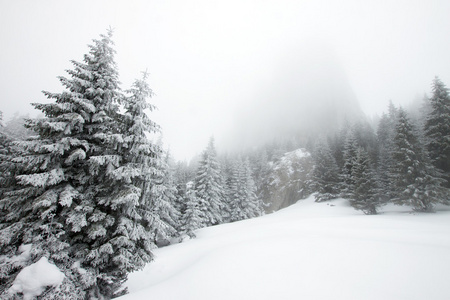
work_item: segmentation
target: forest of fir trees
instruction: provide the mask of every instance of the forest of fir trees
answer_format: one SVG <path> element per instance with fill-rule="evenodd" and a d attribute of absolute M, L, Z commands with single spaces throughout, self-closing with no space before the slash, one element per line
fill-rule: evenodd
<path fill-rule="evenodd" d="M 433 212 L 437 204 L 450 205 L 450 98 L 449 91 L 441 80 L 436 77 L 432 83 L 432 92 L 430 97 L 426 97 L 419 111 L 408 113 L 405 109 L 389 104 L 388 112 L 382 114 L 375 131 L 365 122 L 344 126 L 338 134 L 316 142 L 311 149 L 314 159 L 314 165 L 311 178 L 316 201 L 323 201 L 341 197 L 349 200 L 351 206 L 368 214 L 376 214 L 382 206 L 390 203 L 411 207 L 414 212 Z"/>
<path fill-rule="evenodd" d="M 202 154 L 190 163 L 174 161 L 159 141 L 155 142 L 148 136 L 158 136 L 162 129 L 147 116 L 155 107 L 148 102 L 152 95 L 146 72 L 125 91 L 120 88 L 111 31 L 91 43 L 82 62 L 72 61 L 73 69 L 67 71 L 69 77 L 58 77 L 65 91 L 59 93 L 43 92 L 51 102 L 32 105 L 44 115 L 35 119 L 16 116 L 8 122 L 0 121 L 0 298 L 15 299 L 20 296 L 9 293 L 9 289 L 21 270 L 45 257 L 65 274 L 65 279 L 59 288 L 48 288 L 38 299 L 107 299 L 119 296 L 127 292 L 123 285 L 129 273 L 141 269 L 153 259 L 153 249 L 195 237 L 196 229 L 257 217 L 282 207 L 274 205 L 281 200 L 289 205 L 312 194 L 318 202 L 342 198 L 348 199 L 350 205 L 366 214 L 377 214 L 382 206 L 391 203 L 408 206 L 417 212 L 432 212 L 438 204 L 449 205 L 450 171 L 450 97 L 447 87 L 437 78 L 433 79 L 431 96 L 426 98 L 419 113 L 411 113 L 391 103 L 375 127 L 364 121 L 353 124 L 346 123 L 338 133 L 320 138 L 286 138 L 241 154 L 218 155 L 212 137 Z"/>

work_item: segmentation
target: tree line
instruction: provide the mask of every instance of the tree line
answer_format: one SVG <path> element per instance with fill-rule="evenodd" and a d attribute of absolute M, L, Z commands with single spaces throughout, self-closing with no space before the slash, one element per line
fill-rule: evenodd
<path fill-rule="evenodd" d="M 380 207 L 388 203 L 411 206 L 414 211 L 431 212 L 438 203 L 450 205 L 449 193 L 450 183 L 450 98 L 448 90 L 442 81 L 437 76 L 432 83 L 432 97 L 425 97 L 424 102 L 418 114 L 409 113 L 403 108 L 394 106 L 391 102 L 386 113 L 381 116 L 376 132 L 362 123 L 344 126 L 339 134 L 316 142 L 312 149 L 315 165 L 311 174 L 317 202 L 342 197 L 348 199 L 353 207 L 367 214 L 376 214 Z"/>

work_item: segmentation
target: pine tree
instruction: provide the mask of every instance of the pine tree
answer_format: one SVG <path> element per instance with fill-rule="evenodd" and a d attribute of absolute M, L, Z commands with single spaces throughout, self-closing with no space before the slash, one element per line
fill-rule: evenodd
<path fill-rule="evenodd" d="M 391 114 L 383 114 L 379 122 L 377 133 L 378 152 L 377 177 L 379 185 L 380 201 L 385 203 L 389 201 L 394 197 L 395 187 L 393 184 L 393 172 L 394 160 L 392 156 L 394 148 L 394 143 L 395 127 L 397 120 L 397 113 L 394 109 L 393 105 L 390 105 Z"/>
<path fill-rule="evenodd" d="M 341 174 L 342 179 L 341 180 L 342 185 L 341 190 L 341 196 L 344 198 L 350 198 L 355 185 L 353 173 L 355 164 L 357 148 L 358 147 L 357 142 L 353 130 L 350 130 L 347 135 L 344 145 L 343 157 L 344 163 Z"/>
<path fill-rule="evenodd" d="M 253 178 L 249 160 L 250 159 L 246 158 L 243 165 L 243 178 L 242 178 L 244 190 L 243 192 L 245 196 L 245 201 L 242 205 L 246 218 L 252 218 L 262 216 L 264 213 L 264 204 L 262 199 L 258 198 L 256 194 L 256 186 Z"/>
<path fill-rule="evenodd" d="M 394 141 L 395 145 L 394 150 L 393 157 L 395 161 L 394 178 L 394 183 L 396 187 L 396 197 L 393 199 L 394 203 L 401 205 L 409 205 L 416 211 L 432 211 L 435 203 L 446 203 L 447 190 L 442 185 L 444 182 L 438 170 L 431 164 L 427 153 L 420 143 L 409 120 L 405 111 L 400 109 L 398 116 L 398 121 Z"/>
<path fill-rule="evenodd" d="M 148 181 L 149 175 L 155 172 L 155 166 L 159 153 L 144 135 L 155 130 L 154 124 L 144 118 L 143 110 L 150 107 L 144 101 L 149 95 L 145 87 L 135 87 L 138 92 L 125 99 L 119 87 L 118 74 L 114 59 L 112 32 L 110 31 L 89 46 L 90 50 L 82 62 L 72 61 L 75 69 L 67 71 L 71 78 L 59 77 L 66 90 L 61 93 L 43 92 L 54 103 L 32 104 L 45 114 L 45 118 L 28 121 L 27 126 L 37 134 L 36 138 L 17 143 L 28 154 L 16 157 L 14 161 L 24 166 L 24 172 L 16 177 L 21 187 L 9 193 L 1 202 L 8 208 L 7 223 L 1 229 L 0 248 L 3 254 L 12 254 L 23 244 L 32 244 L 32 262 L 44 256 L 68 272 L 74 272 L 68 276 L 78 281 L 78 288 L 88 291 L 89 297 L 112 297 L 121 291 L 121 285 L 127 277 L 127 273 L 143 267 L 152 258 L 151 251 L 153 245 L 149 239 L 149 228 L 145 217 L 148 210 L 145 206 L 146 196 L 152 184 Z M 123 101 L 126 115 L 119 114 L 119 105 Z M 76 262 L 80 268 L 70 268 Z"/>
<path fill-rule="evenodd" d="M 432 95 L 429 99 L 429 102 L 431 110 L 426 119 L 424 129 L 427 142 L 427 149 L 435 166 L 444 172 L 447 180 L 447 187 L 450 187 L 450 97 L 448 89 L 440 79 L 437 77 L 433 80 L 432 87 Z"/>
<path fill-rule="evenodd" d="M 313 154 L 314 164 L 312 176 L 312 182 L 313 188 L 316 193 L 314 196 L 316 202 L 319 202 L 334 199 L 339 197 L 339 175 L 338 168 L 327 142 L 323 139 L 319 139 L 314 148 Z"/>
<path fill-rule="evenodd" d="M 236 160 L 233 166 L 232 175 L 229 181 L 229 188 L 228 186 L 231 215 L 230 221 L 232 222 L 257 217 L 264 214 L 264 201 L 256 196 L 256 187 L 253 179 L 249 160 L 245 158 L 244 162 L 239 156 Z"/>
<path fill-rule="evenodd" d="M 228 156 L 220 156 L 221 172 L 221 177 L 223 189 L 223 199 L 222 204 L 223 204 L 221 212 L 222 218 L 222 223 L 227 223 L 231 222 L 231 204 L 229 187 L 229 183 L 231 179 L 232 175 L 232 159 Z"/>
<path fill-rule="evenodd" d="M 186 190 L 185 197 L 184 201 L 186 206 L 185 210 L 181 217 L 181 223 L 180 232 L 187 235 L 191 238 L 196 238 L 194 231 L 202 227 L 204 218 L 200 209 L 200 201 L 196 196 L 193 182 L 188 182 L 186 185 Z"/>
<path fill-rule="evenodd" d="M 33 132 L 29 130 L 25 127 L 26 121 L 30 117 L 27 115 L 20 115 L 16 112 L 13 117 L 8 121 L 5 123 L 4 128 L 4 132 L 8 134 L 12 140 L 25 140 L 34 134 L 33 133 Z"/>
<path fill-rule="evenodd" d="M 5 192 L 11 189 L 15 182 L 14 177 L 14 164 L 10 160 L 12 153 L 14 150 L 11 137 L 9 135 L 5 130 L 2 117 L 2 113 L 0 110 L 0 199 L 2 199 Z M 3 223 L 0 218 L 0 224 Z"/>
<path fill-rule="evenodd" d="M 228 196 L 230 204 L 230 221 L 233 222 L 242 220 L 246 219 L 246 215 L 242 207 L 246 200 L 246 196 L 244 184 L 244 168 L 242 158 L 238 157 L 233 163 L 232 172 L 230 179 L 228 182 Z"/>
<path fill-rule="evenodd" d="M 193 181 L 194 177 L 190 169 L 185 161 L 183 162 L 176 162 L 173 168 L 174 168 L 173 172 L 173 176 L 175 187 L 177 191 L 175 206 L 176 210 L 182 215 L 183 215 L 186 209 L 185 199 L 186 197 L 186 186 L 188 182 Z"/>
<path fill-rule="evenodd" d="M 166 151 L 165 158 L 159 163 L 159 176 L 154 175 L 152 178 L 153 180 L 153 186 L 151 200 L 151 208 L 153 225 L 151 226 L 155 242 L 159 246 L 166 245 L 169 243 L 170 239 L 177 236 L 180 229 L 180 222 L 181 212 L 177 209 L 178 201 L 178 194 L 175 185 L 172 172 L 170 168 L 170 154 Z"/>
<path fill-rule="evenodd" d="M 196 196 L 200 199 L 202 212 L 205 218 L 204 223 L 205 226 L 210 226 L 222 223 L 222 216 L 221 211 L 223 207 L 224 197 L 223 179 L 221 175 L 221 168 L 218 161 L 213 138 L 211 138 L 207 148 L 202 154 L 195 180 L 195 186 Z"/>
<path fill-rule="evenodd" d="M 380 205 L 375 174 L 372 168 L 368 153 L 360 146 L 357 150 L 355 163 L 352 174 L 354 183 L 354 189 L 349 197 L 350 205 L 356 209 L 361 210 L 366 214 L 377 214 L 377 206 Z"/>

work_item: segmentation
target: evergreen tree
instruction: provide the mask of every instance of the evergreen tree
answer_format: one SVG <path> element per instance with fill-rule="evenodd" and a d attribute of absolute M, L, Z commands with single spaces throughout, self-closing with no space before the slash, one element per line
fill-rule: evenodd
<path fill-rule="evenodd" d="M 193 181 L 195 173 L 193 174 L 185 161 L 183 162 L 176 162 L 173 167 L 173 178 L 176 190 L 177 190 L 175 206 L 175 209 L 179 212 L 181 217 L 185 213 L 186 207 L 185 199 L 186 197 L 186 186 L 188 182 Z"/>
<path fill-rule="evenodd" d="M 445 182 L 440 176 L 439 172 L 430 162 L 427 153 L 420 143 L 409 120 L 405 111 L 400 109 L 398 116 L 398 121 L 394 141 L 395 145 L 394 150 L 393 157 L 395 161 L 394 178 L 394 183 L 396 187 L 396 197 L 393 199 L 394 203 L 401 205 L 409 205 L 416 211 L 432 211 L 435 204 L 440 202 L 446 204 L 447 190 L 441 185 Z"/>
<path fill-rule="evenodd" d="M 339 197 L 339 174 L 336 162 L 326 141 L 322 139 L 319 139 L 314 148 L 313 154 L 314 164 L 312 176 L 312 182 L 313 188 L 316 193 L 314 196 L 316 202 L 319 202 L 337 198 Z"/>
<path fill-rule="evenodd" d="M 245 184 L 244 179 L 244 168 L 242 158 L 238 157 L 234 162 L 232 170 L 232 174 L 228 183 L 228 196 L 230 203 L 230 221 L 233 222 L 242 220 L 247 218 L 242 207 L 246 200 L 246 196 L 245 189 L 243 185 Z"/>
<path fill-rule="evenodd" d="M 0 234 L 0 295 L 2 295 L 4 289 L 8 287 L 13 279 L 11 275 L 17 273 L 24 265 L 23 261 L 10 259 L 16 254 L 17 247 L 9 244 L 15 234 L 19 232 L 21 228 L 20 224 L 17 226 L 11 226 L 16 217 L 15 213 L 11 213 L 11 208 L 14 204 L 9 200 L 7 195 L 16 188 L 18 184 L 14 176 L 20 172 L 20 166 L 11 160 L 16 154 L 17 156 L 20 149 L 15 146 L 12 138 L 3 125 L 1 111 L 0 114 Z M 17 212 L 20 206 L 14 206 Z M 8 235 L 4 235 L 3 232 L 8 232 Z"/>
<path fill-rule="evenodd" d="M 253 179 L 249 161 L 247 158 L 244 162 L 240 156 L 234 163 L 232 175 L 229 182 L 229 194 L 231 213 L 231 222 L 247 219 L 260 216 L 264 214 L 264 202 L 256 196 L 256 187 Z"/>
<path fill-rule="evenodd" d="M 394 139 L 396 122 L 397 122 L 396 112 L 391 109 L 391 114 L 384 114 L 382 116 L 379 122 L 377 133 L 378 152 L 377 177 L 379 185 L 380 201 L 387 203 L 389 201 L 394 197 L 395 187 L 393 184 L 393 172 L 394 160 L 392 156 L 394 149 Z M 393 112 L 396 115 L 392 115 Z"/>
<path fill-rule="evenodd" d="M 368 153 L 360 146 L 357 150 L 355 164 L 352 172 L 354 184 L 354 188 L 349 199 L 351 206 L 358 210 L 362 210 L 366 214 L 377 214 L 377 206 L 379 206 L 377 184 Z"/>
<path fill-rule="evenodd" d="M 378 156 L 377 137 L 371 125 L 366 121 L 360 121 L 355 123 L 352 130 L 353 130 L 355 137 L 358 146 L 363 148 L 369 155 L 371 161 L 375 162 Z"/>
<path fill-rule="evenodd" d="M 8 209 L 7 222 L 1 229 L 0 249 L 2 253 L 11 256 L 23 244 L 32 244 L 32 255 L 30 263 L 45 256 L 63 270 L 74 273 L 68 275 L 78 282 L 78 288 L 88 291 L 88 297 L 113 297 L 120 293 L 122 284 L 128 273 L 141 268 L 152 259 L 151 250 L 154 246 L 149 239 L 149 228 L 145 217 L 148 211 L 144 204 L 151 184 L 148 180 L 150 174 L 155 173 L 155 163 L 159 158 L 157 149 L 146 139 L 145 134 L 155 130 L 154 124 L 145 120 L 142 111 L 148 107 L 145 103 L 148 93 L 144 86 L 136 89 L 141 91 L 125 99 L 119 87 L 118 74 L 114 59 L 112 32 L 110 31 L 89 46 L 90 50 L 82 62 L 72 61 L 75 69 L 67 71 L 71 78 L 59 77 L 66 90 L 61 93 L 43 92 L 50 99 L 55 99 L 53 103 L 33 105 L 45 114 L 45 118 L 28 121 L 27 126 L 37 134 L 36 138 L 17 143 L 28 154 L 16 157 L 14 161 L 24 166 L 24 172 L 16 177 L 21 187 L 8 193 L 2 200 L 2 205 Z M 119 114 L 119 104 L 125 100 L 125 115 Z M 79 268 L 71 267 L 76 262 Z"/>
<path fill-rule="evenodd" d="M 245 201 L 242 205 L 246 218 L 252 218 L 260 216 L 264 214 L 264 204 L 261 198 L 258 198 L 256 194 L 256 186 L 253 178 L 249 160 L 248 161 L 248 157 L 244 162 L 243 167 L 243 179 L 242 177 L 244 190 L 243 192 L 245 196 Z"/>
<path fill-rule="evenodd" d="M 191 238 L 196 238 L 194 231 L 202 227 L 204 218 L 200 209 L 200 201 L 196 196 L 193 182 L 188 182 L 186 185 L 186 190 L 185 197 L 184 201 L 186 206 L 185 210 L 181 217 L 181 223 L 180 232 L 187 235 Z"/>
<path fill-rule="evenodd" d="M 170 154 L 167 152 L 164 159 L 160 161 L 159 170 L 159 176 L 153 175 L 153 188 L 151 197 L 152 225 L 153 236 L 157 245 L 167 245 L 172 237 L 176 237 L 180 229 L 180 221 L 181 213 L 178 209 L 178 193 L 174 181 L 172 172 L 170 168 Z"/>
<path fill-rule="evenodd" d="M 433 80 L 432 89 L 432 95 L 429 99 L 429 103 L 431 109 L 426 119 L 424 131 L 426 136 L 427 144 L 426 146 L 434 165 L 445 173 L 447 181 L 447 187 L 450 187 L 450 97 L 448 89 L 440 79 L 437 77 Z"/>
<path fill-rule="evenodd" d="M 12 140 L 9 135 L 5 132 L 2 120 L 2 112 L 0 112 L 0 199 L 3 199 L 3 194 L 10 189 L 10 187 L 14 185 L 14 175 L 13 168 L 14 164 L 10 160 L 13 149 L 12 146 Z M 2 223 L 1 219 L 0 223 Z"/>
<path fill-rule="evenodd" d="M 202 213 L 205 217 L 204 222 L 204 226 L 210 226 L 222 223 L 222 215 L 221 211 L 223 207 L 224 197 L 223 179 L 221 175 L 221 169 L 218 161 L 213 138 L 211 138 L 207 148 L 202 154 L 195 180 L 195 187 L 196 195 L 200 200 Z"/>
<path fill-rule="evenodd" d="M 341 180 L 342 187 L 341 188 L 341 196 L 344 198 L 350 198 L 354 189 L 355 185 L 353 173 L 355 164 L 357 148 L 358 147 L 357 142 L 353 130 L 350 130 L 347 135 L 344 145 L 343 157 L 344 163 L 341 174 L 342 179 Z"/>
<path fill-rule="evenodd" d="M 221 213 L 222 217 L 222 222 L 225 223 L 231 222 L 231 205 L 229 185 L 230 181 L 232 177 L 233 168 L 232 159 L 228 156 L 222 156 L 220 161 L 221 167 L 222 165 L 221 171 L 221 175 L 223 190 L 223 200 L 222 204 L 223 204 Z"/>
<path fill-rule="evenodd" d="M 257 152 L 249 158 L 253 159 L 251 160 L 253 167 L 253 172 L 255 180 L 255 184 L 257 188 L 257 195 L 259 195 L 259 192 L 262 191 L 262 187 L 264 184 L 264 179 L 268 174 L 270 171 L 268 157 L 267 152 L 265 149 L 261 149 L 263 150 Z"/>
<path fill-rule="evenodd" d="M 34 134 L 33 133 L 33 132 L 25 127 L 26 121 L 30 117 L 27 115 L 19 115 L 19 113 L 15 113 L 13 117 L 8 121 L 5 123 L 4 128 L 4 132 L 5 132 L 14 140 L 25 140 Z"/>

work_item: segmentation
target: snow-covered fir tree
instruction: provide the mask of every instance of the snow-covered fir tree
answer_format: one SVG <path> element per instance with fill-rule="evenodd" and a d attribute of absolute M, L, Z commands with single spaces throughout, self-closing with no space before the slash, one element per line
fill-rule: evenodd
<path fill-rule="evenodd" d="M 354 183 L 354 188 L 349 199 L 350 205 L 356 209 L 362 211 L 366 214 L 377 214 L 377 208 L 380 204 L 379 199 L 378 201 L 379 196 L 376 178 L 368 153 L 362 147 L 358 147 L 356 155 L 355 163 L 352 174 Z"/>
<path fill-rule="evenodd" d="M 242 205 L 246 218 L 251 218 L 258 217 L 264 215 L 264 204 L 263 200 L 256 195 L 256 186 L 254 181 L 250 163 L 248 158 L 245 158 L 243 166 L 243 183 L 243 187 L 245 187 L 246 202 Z"/>
<path fill-rule="evenodd" d="M 151 251 L 153 244 L 149 238 L 149 226 L 145 219 L 146 211 L 144 194 L 152 187 L 147 177 L 154 172 L 159 153 L 145 137 L 145 133 L 155 130 L 154 124 L 145 120 L 141 112 L 148 107 L 144 100 L 148 97 L 148 91 L 142 90 L 140 95 L 135 94 L 125 99 L 119 87 L 118 74 L 114 58 L 112 31 L 92 43 L 82 62 L 72 61 L 74 69 L 68 70 L 69 78 L 59 78 L 66 91 L 59 93 L 43 92 L 53 103 L 33 105 L 45 114 L 45 118 L 29 121 L 27 126 L 37 134 L 36 138 L 18 143 L 28 154 L 14 158 L 15 162 L 23 165 L 25 169 L 17 178 L 21 187 L 9 193 L 2 201 L 8 208 L 7 223 L 1 226 L 1 253 L 11 256 L 23 244 L 32 244 L 30 263 L 44 256 L 66 272 L 66 276 L 77 283 L 77 288 L 87 293 L 86 297 L 111 297 L 121 293 L 121 286 L 128 273 L 141 268 L 152 259 Z M 119 114 L 119 104 L 125 100 L 125 115 Z"/>
<path fill-rule="evenodd" d="M 394 161 L 392 156 L 394 147 L 395 126 L 397 121 L 397 112 L 390 108 L 390 114 L 383 114 L 379 122 L 377 130 L 378 157 L 377 172 L 377 177 L 380 189 L 380 201 L 387 202 L 394 197 L 395 187 L 393 183 L 393 171 Z"/>
<path fill-rule="evenodd" d="M 33 135 L 33 132 L 25 127 L 26 122 L 30 117 L 27 115 L 20 115 L 19 113 L 15 113 L 11 119 L 4 123 L 4 132 L 8 134 L 13 140 L 24 140 L 28 138 Z"/>
<path fill-rule="evenodd" d="M 256 155 L 252 156 L 251 155 L 252 160 L 254 179 L 255 177 L 255 183 L 257 190 L 257 196 L 262 199 L 264 198 L 263 192 L 264 188 L 264 184 L 265 178 L 269 176 L 270 171 L 270 166 L 268 157 L 266 149 L 262 149 L 262 150 L 256 153 Z"/>
<path fill-rule="evenodd" d="M 175 185 L 172 171 L 170 168 L 170 156 L 169 152 L 166 152 L 158 167 L 159 172 L 152 177 L 153 186 L 149 204 L 151 208 L 152 217 L 150 221 L 152 230 L 152 235 L 158 246 L 166 245 L 169 243 L 170 239 L 177 236 L 180 229 L 180 224 L 181 212 L 179 209 L 179 205 L 178 192 Z"/>
<path fill-rule="evenodd" d="M 242 204 L 244 204 L 246 200 L 246 196 L 244 174 L 244 167 L 243 162 L 240 156 L 234 161 L 232 168 L 232 172 L 228 182 L 228 187 L 227 187 L 229 203 L 230 207 L 230 222 L 240 221 L 247 218 L 244 211 L 242 208 Z"/>
<path fill-rule="evenodd" d="M 357 150 L 358 146 L 356 138 L 353 129 L 348 131 L 345 141 L 344 145 L 343 156 L 343 160 L 344 164 L 341 173 L 341 196 L 344 198 L 350 198 L 353 190 L 354 190 L 354 181 L 353 170 L 355 165 L 356 155 Z"/>
<path fill-rule="evenodd" d="M 339 171 L 335 160 L 327 143 L 324 139 L 319 139 L 314 148 L 313 154 L 314 164 L 312 175 L 312 179 L 311 179 L 313 188 L 316 193 L 314 196 L 316 201 L 319 202 L 337 198 L 339 197 L 340 190 Z"/>
<path fill-rule="evenodd" d="M 223 180 L 221 172 L 221 168 L 217 156 L 213 138 L 211 138 L 206 150 L 202 154 L 197 171 L 195 182 L 195 187 L 196 195 L 200 200 L 200 208 L 204 217 L 204 226 L 210 226 L 222 223 L 222 213 L 224 198 L 224 193 Z"/>
<path fill-rule="evenodd" d="M 187 183 L 194 180 L 195 174 L 195 170 L 188 166 L 187 162 L 183 161 L 181 162 L 179 161 L 174 163 L 173 168 L 173 176 L 175 187 L 177 191 L 176 197 L 175 208 L 182 216 L 186 209 L 185 196 L 186 198 L 186 187 Z"/>
<path fill-rule="evenodd" d="M 256 196 L 256 187 L 253 179 L 249 161 L 248 159 L 243 160 L 239 156 L 235 161 L 233 165 L 232 175 L 229 181 L 228 196 L 230 203 L 230 215 L 231 213 L 230 221 L 232 222 L 251 218 L 260 216 L 264 214 L 264 202 Z"/>
<path fill-rule="evenodd" d="M 203 223 L 204 217 L 200 208 L 200 202 L 196 195 L 193 182 L 188 182 L 186 185 L 186 191 L 184 201 L 186 207 L 181 217 L 181 222 L 180 233 L 185 234 L 191 238 L 195 238 L 195 234 L 194 231 L 202 227 L 203 227 Z"/>
<path fill-rule="evenodd" d="M 20 226 L 15 227 L 10 234 L 4 235 L 3 232 L 4 230 L 8 231 L 8 227 L 12 224 L 16 217 L 15 213 L 19 213 L 20 206 L 14 206 L 14 203 L 7 197 L 8 193 L 17 187 L 17 181 L 15 177 L 18 167 L 12 160 L 18 149 L 14 147 L 13 140 L 6 131 L 3 123 L 1 111 L 0 113 L 0 234 L 0 255 L 0 295 L 2 295 L 4 291 L 11 283 L 13 279 L 11 275 L 14 274 L 24 266 L 23 261 L 11 259 L 14 255 L 17 249 L 14 245 L 10 245 L 9 243 L 15 234 L 20 230 Z M 13 206 L 14 208 L 14 212 L 11 212 Z"/>
<path fill-rule="evenodd" d="M 426 137 L 427 149 L 435 166 L 444 172 L 447 180 L 447 187 L 450 187 L 450 95 L 448 89 L 440 79 L 437 77 L 433 80 L 432 87 L 432 96 L 428 99 L 430 108 L 430 110 L 426 118 L 424 129 Z"/>
<path fill-rule="evenodd" d="M 407 205 L 412 207 L 416 211 L 432 211 L 435 203 L 447 203 L 447 191 L 443 186 L 444 181 L 439 171 L 431 163 L 425 148 L 420 144 L 418 139 L 405 111 L 400 109 L 398 115 L 398 119 L 394 141 L 394 148 L 393 157 L 395 161 L 394 176 L 394 182 L 396 189 L 396 196 L 393 200 L 394 203 L 401 205 Z"/>
<path fill-rule="evenodd" d="M 14 165 L 10 160 L 11 156 L 11 152 L 13 151 L 12 146 L 12 141 L 8 134 L 4 130 L 2 119 L 2 112 L 0 112 L 0 199 L 3 199 L 2 195 L 14 185 L 14 173 L 12 169 Z"/>
<path fill-rule="evenodd" d="M 221 166 L 221 177 L 223 189 L 223 197 L 221 214 L 222 218 L 222 223 L 227 223 L 231 222 L 231 206 L 229 194 L 229 184 L 228 184 L 231 179 L 232 175 L 232 168 L 233 164 L 232 159 L 230 156 L 225 155 L 218 158 L 221 160 L 219 162 Z"/>

